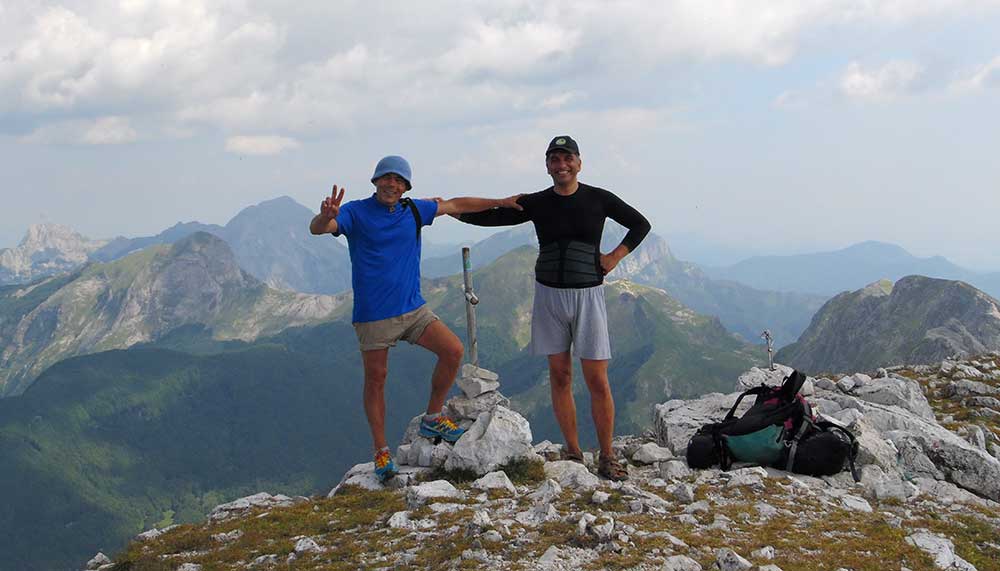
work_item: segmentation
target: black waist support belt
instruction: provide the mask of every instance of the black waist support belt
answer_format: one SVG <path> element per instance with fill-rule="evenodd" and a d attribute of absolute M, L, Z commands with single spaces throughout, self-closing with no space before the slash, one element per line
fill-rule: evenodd
<path fill-rule="evenodd" d="M 603 283 L 603 272 L 600 266 L 600 260 L 598 248 L 594 245 L 582 242 L 569 240 L 549 243 L 541 247 L 535 266 L 536 281 L 553 287 L 572 288 L 592 287 Z"/>

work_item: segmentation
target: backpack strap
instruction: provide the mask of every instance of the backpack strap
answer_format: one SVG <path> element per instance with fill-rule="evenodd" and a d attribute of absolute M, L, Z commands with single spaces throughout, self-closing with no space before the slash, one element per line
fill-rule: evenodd
<path fill-rule="evenodd" d="M 410 198 L 407 197 L 400 199 L 400 204 L 403 209 L 409 209 L 413 215 L 416 225 L 416 238 L 419 243 L 421 234 L 422 224 L 422 219 L 417 207 Z"/>
<path fill-rule="evenodd" d="M 794 399 L 804 384 L 806 380 L 806 376 L 798 370 L 794 370 L 789 376 L 785 378 L 780 388 L 779 393 L 784 401 L 789 401 Z"/>
<path fill-rule="evenodd" d="M 785 445 L 789 448 L 787 458 L 785 470 L 792 473 L 792 467 L 793 467 L 798 445 L 802 437 L 810 426 L 814 426 L 812 421 L 808 417 L 804 417 L 801 422 L 799 428 L 791 439 L 785 441 Z"/>
<path fill-rule="evenodd" d="M 724 421 L 734 418 L 737 408 L 744 397 L 751 395 L 760 395 L 771 389 L 765 385 L 760 385 L 760 386 L 749 389 L 743 392 L 738 398 L 725 417 Z"/>
<path fill-rule="evenodd" d="M 733 458 L 721 435 L 721 424 L 713 424 L 711 431 L 715 449 L 719 462 L 720 466 L 723 471 L 728 471 L 731 467 Z"/>
<path fill-rule="evenodd" d="M 819 421 L 814 424 L 822 430 L 835 430 L 845 435 L 850 442 L 851 446 L 848 458 L 851 473 L 855 482 L 860 482 L 861 478 L 856 466 L 856 457 L 859 451 L 859 445 L 855 436 L 847 429 L 835 423 L 827 421 Z"/>

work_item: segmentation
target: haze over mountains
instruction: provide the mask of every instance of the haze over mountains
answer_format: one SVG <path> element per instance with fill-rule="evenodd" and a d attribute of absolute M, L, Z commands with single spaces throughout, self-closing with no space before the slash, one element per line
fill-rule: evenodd
<path fill-rule="evenodd" d="M 898 245 L 867 241 L 836 251 L 784 256 L 770 256 L 754 257 L 726 267 L 704 269 L 713 278 L 734 280 L 757 288 L 780 291 L 808 292 L 829 295 L 860 288 L 881 279 L 897 280 L 908 275 L 920 275 L 945 279 L 965 281 L 996 297 L 1000 296 L 1000 272 L 986 273 L 973 271 L 956 265 L 941 256 L 923 258 L 914 256 Z"/>

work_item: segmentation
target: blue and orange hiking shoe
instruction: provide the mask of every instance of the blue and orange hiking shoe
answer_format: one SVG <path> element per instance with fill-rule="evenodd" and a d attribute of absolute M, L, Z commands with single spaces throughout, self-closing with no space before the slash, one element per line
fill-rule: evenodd
<path fill-rule="evenodd" d="M 443 414 L 433 419 L 429 420 L 425 417 L 420 424 L 419 435 L 428 438 L 440 438 L 450 443 L 454 443 L 465 433 L 465 429 L 459 428 L 453 420 Z"/>
<path fill-rule="evenodd" d="M 375 474 L 379 481 L 384 484 L 390 479 L 397 475 L 398 472 L 388 449 L 381 449 L 375 453 L 374 460 Z"/>

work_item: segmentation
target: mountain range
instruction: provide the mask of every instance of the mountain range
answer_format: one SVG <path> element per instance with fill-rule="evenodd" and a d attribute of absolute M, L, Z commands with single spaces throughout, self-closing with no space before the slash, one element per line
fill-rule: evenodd
<path fill-rule="evenodd" d="M 1000 297 L 1000 272 L 988 273 L 975 272 L 961 267 L 940 256 L 922 258 L 913 255 L 899 246 L 880 242 L 868 241 L 835 251 L 785 256 L 764 256 L 750 258 L 730 266 L 719 268 L 705 268 L 708 275 L 714 278 L 732 280 L 757 288 L 787 292 L 808 292 L 824 295 L 832 295 L 845 291 L 852 291 L 882 279 L 894 281 L 909 275 L 919 275 L 944 279 L 965 281 L 996 297 Z"/>
<path fill-rule="evenodd" d="M 210 225 L 194 222 L 178 224 L 155 236 L 136 238 L 117 238 L 92 254 L 91 259 L 98 261 L 110 261 L 152 245 L 173 243 L 196 232 L 205 232 L 219 237 L 230 245 L 240 266 L 249 273 L 273 288 L 308 293 L 335 294 L 350 289 L 350 263 L 347 248 L 343 241 L 329 237 L 318 239 L 309 233 L 308 226 L 314 213 L 286 195 L 243 209 L 224 226 Z"/>
<path fill-rule="evenodd" d="M 845 292 L 828 301 L 816 314 L 810 325 L 797 342 L 783 348 L 776 355 L 777 360 L 808 372 L 840 372 L 850 370 L 870 370 L 876 367 L 904 364 L 929 364 L 954 355 L 976 355 L 1000 349 L 1000 302 L 966 283 L 918 276 L 907 276 L 897 281 L 881 280 L 855 292 Z"/>
<path fill-rule="evenodd" d="M 0 291 L 0 395 L 20 394 L 45 368 L 70 356 L 122 348 L 153 340 L 181 326 L 198 323 L 210 328 L 216 338 L 250 340 L 291 327 L 327 321 L 349 310 L 349 295 L 331 296 L 310 295 L 272 289 L 241 269 L 227 243 L 212 235 L 199 231 L 171 245 L 152 246 L 109 263 L 92 263 L 71 274 L 49 278 L 29 286 L 5 286 Z"/>

